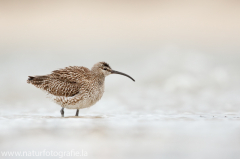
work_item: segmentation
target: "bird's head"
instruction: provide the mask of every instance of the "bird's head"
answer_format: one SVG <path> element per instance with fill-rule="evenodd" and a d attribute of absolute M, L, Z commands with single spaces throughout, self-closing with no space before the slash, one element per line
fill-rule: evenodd
<path fill-rule="evenodd" d="M 127 77 L 133 80 L 134 81 L 135 81 L 132 77 L 124 73 L 118 71 L 112 70 L 112 68 L 105 62 L 100 62 L 96 64 L 95 64 L 92 69 L 92 70 L 96 70 L 101 72 L 103 73 L 105 77 L 111 74 L 119 74 Z"/>

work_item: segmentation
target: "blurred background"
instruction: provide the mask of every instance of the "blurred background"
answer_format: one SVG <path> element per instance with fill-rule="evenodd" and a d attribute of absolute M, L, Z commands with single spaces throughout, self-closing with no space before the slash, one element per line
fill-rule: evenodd
<path fill-rule="evenodd" d="M 185 0 L 137 0 L 122 1 L 98 0 L 87 1 L 79 0 L 58 1 L 36 0 L 0 0 L 0 109 L 1 124 L 0 143 L 0 150 L 28 150 L 32 148 L 41 150 L 48 145 L 48 149 L 67 149 L 79 147 L 89 152 L 89 157 L 110 158 L 116 157 L 127 158 L 152 156 L 150 158 L 173 158 L 177 157 L 182 158 L 235 158 L 239 157 L 240 137 L 240 126 L 238 118 L 240 113 L 240 71 L 240 1 L 234 0 L 197 0 L 193 1 Z M 126 73 L 136 79 L 135 83 L 123 76 L 112 75 L 106 78 L 105 93 L 102 99 L 95 106 L 80 111 L 81 118 L 60 119 L 59 106 L 46 99 L 44 93 L 26 82 L 28 76 L 49 74 L 53 70 L 70 66 L 84 66 L 90 68 L 99 61 L 106 61 L 113 69 Z M 65 110 L 66 116 L 73 116 L 76 110 Z M 212 122 L 214 115 L 219 117 Z M 200 120 L 201 115 L 206 118 Z"/>

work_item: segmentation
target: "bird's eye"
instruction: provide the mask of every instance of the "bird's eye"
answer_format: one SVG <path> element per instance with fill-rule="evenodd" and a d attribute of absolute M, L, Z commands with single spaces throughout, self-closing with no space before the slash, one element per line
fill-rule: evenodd
<path fill-rule="evenodd" d="M 107 68 L 104 68 L 104 70 L 107 70 Z"/>

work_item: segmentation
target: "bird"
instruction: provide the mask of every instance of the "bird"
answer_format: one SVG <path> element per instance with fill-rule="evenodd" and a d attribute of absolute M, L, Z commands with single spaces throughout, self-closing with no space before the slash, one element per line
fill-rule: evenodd
<path fill-rule="evenodd" d="M 92 106 L 102 98 L 104 90 L 105 77 L 111 74 L 117 74 L 125 76 L 129 78 L 135 82 L 135 80 L 130 76 L 124 73 L 117 71 L 113 70 L 108 63 L 104 62 L 97 62 L 91 69 L 91 70 L 85 67 L 81 66 L 71 66 L 56 70 L 52 71 L 51 74 L 36 76 L 28 76 L 27 83 L 31 84 L 47 93 L 47 97 L 48 97 L 63 108 L 60 111 L 62 117 L 64 117 L 64 108 L 71 109 L 76 109 L 75 117 L 79 115 L 79 109 L 87 108 Z"/>

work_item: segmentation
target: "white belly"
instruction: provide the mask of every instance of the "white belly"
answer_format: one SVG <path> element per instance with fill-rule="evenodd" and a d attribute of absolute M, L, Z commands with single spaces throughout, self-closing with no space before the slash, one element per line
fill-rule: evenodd
<path fill-rule="evenodd" d="M 61 104 L 61 106 L 68 109 L 81 109 L 93 106 L 97 101 L 83 100 L 82 100 L 78 102 L 73 104 L 67 104 L 62 106 Z"/>
<path fill-rule="evenodd" d="M 55 103 L 59 104 L 61 107 L 69 109 L 81 109 L 93 106 L 96 102 L 100 100 L 104 92 L 104 86 L 99 89 L 91 92 L 90 92 L 87 94 L 81 95 L 83 94 L 78 94 L 72 97 L 55 96 L 50 94 L 48 94 L 48 98 L 52 99 Z"/>

